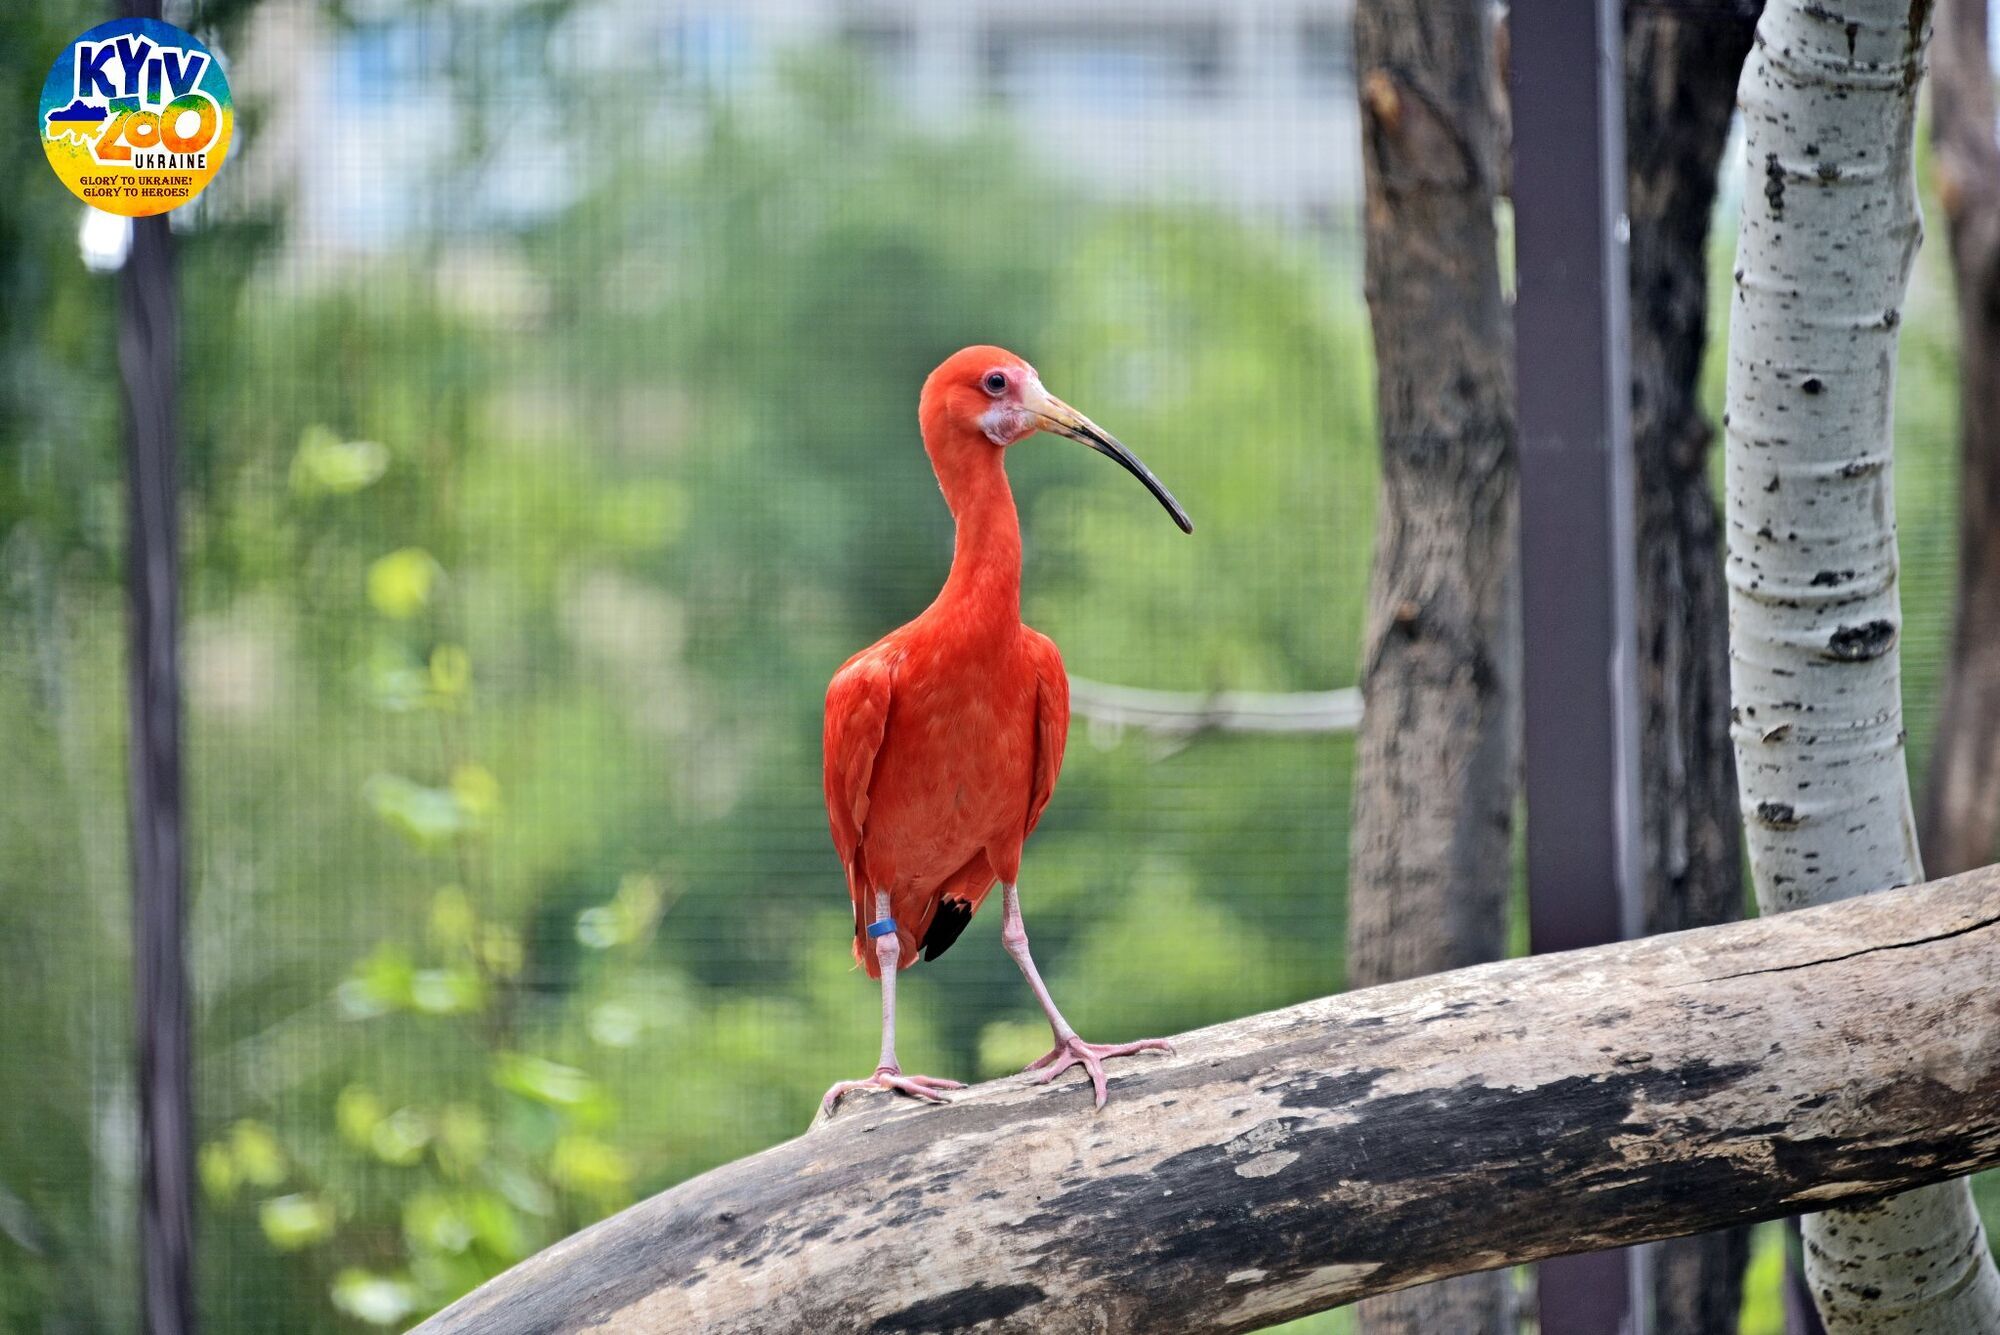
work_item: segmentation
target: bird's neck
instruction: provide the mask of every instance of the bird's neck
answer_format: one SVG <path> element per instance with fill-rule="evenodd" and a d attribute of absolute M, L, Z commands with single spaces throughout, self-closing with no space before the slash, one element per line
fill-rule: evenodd
<path fill-rule="evenodd" d="M 939 481 L 957 524 L 951 570 L 935 606 L 1007 627 L 1019 624 L 1022 547 L 1017 512 L 998 449 L 989 447 L 960 455 L 956 467 L 939 469 Z"/>

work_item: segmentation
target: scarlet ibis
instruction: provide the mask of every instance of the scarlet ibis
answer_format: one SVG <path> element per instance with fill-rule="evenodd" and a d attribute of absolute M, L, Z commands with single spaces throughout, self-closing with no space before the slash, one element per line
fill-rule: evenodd
<path fill-rule="evenodd" d="M 996 346 L 973 346 L 952 355 L 926 379 L 918 409 L 923 442 L 957 529 L 949 577 L 926 611 L 843 663 L 828 687 L 824 719 L 824 787 L 833 839 L 845 870 L 854 909 L 854 953 L 869 975 L 881 979 L 883 1040 L 874 1074 L 834 1085 L 824 1098 L 826 1110 L 854 1089 L 886 1090 L 937 1102 L 960 1082 L 901 1072 L 894 1049 L 895 983 L 899 969 L 940 956 L 960 935 L 996 883 L 1003 887 L 1003 945 L 1018 965 L 1050 1023 L 1055 1046 L 1029 1067 L 1044 1084 L 1074 1065 L 1086 1068 L 1100 1109 L 1106 1100 L 1103 1059 L 1170 1047 L 1160 1038 L 1107 1046 L 1084 1042 L 1064 1018 L 1036 970 L 1020 908 L 1018 878 L 1023 844 L 1050 801 L 1062 763 L 1069 719 L 1068 679 L 1055 644 L 1020 621 L 1021 535 L 1003 460 L 1007 447 L 1042 430 L 1071 438 L 1116 461 L 1145 485 L 1183 531 L 1192 532 L 1191 520 L 1166 487 L 1123 444 L 1045 389 L 1028 362 Z"/>

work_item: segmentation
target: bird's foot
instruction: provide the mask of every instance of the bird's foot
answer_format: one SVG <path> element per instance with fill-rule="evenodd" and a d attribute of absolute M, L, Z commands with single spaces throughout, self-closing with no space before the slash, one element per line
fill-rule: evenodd
<path fill-rule="evenodd" d="M 822 1114 L 830 1114 L 844 1095 L 859 1090 L 878 1090 L 896 1092 L 925 1101 L 941 1103 L 949 1101 L 942 1091 L 964 1089 L 965 1085 L 959 1081 L 921 1075 L 904 1075 L 896 1066 L 881 1066 L 869 1078 L 837 1082 L 827 1092 L 822 1101 Z"/>
<path fill-rule="evenodd" d="M 1143 1051 L 1154 1050 L 1172 1054 L 1173 1048 L 1166 1039 L 1146 1039 L 1120 1044 L 1091 1044 L 1072 1034 L 1068 1039 L 1060 1039 L 1051 1051 L 1024 1068 L 1028 1072 L 1040 1072 L 1034 1083 L 1047 1084 L 1072 1066 L 1082 1065 L 1089 1074 L 1094 1090 L 1096 1108 L 1103 1109 L 1107 1098 L 1105 1073 L 1101 1062 L 1105 1059 L 1126 1056 Z"/>

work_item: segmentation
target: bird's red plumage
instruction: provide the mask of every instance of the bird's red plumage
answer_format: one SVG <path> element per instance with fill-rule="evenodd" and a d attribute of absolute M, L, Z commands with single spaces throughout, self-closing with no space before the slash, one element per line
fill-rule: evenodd
<path fill-rule="evenodd" d="M 955 916 L 974 912 L 996 883 L 1017 878 L 1023 841 L 1040 818 L 1056 786 L 1069 724 L 1068 682 L 1059 653 L 1048 638 L 1020 623 L 1020 537 L 999 446 L 978 429 L 979 377 L 997 364 L 1033 373 L 1009 353 L 991 347 L 967 349 L 949 360 L 926 382 L 920 413 L 927 450 L 959 527 L 951 574 L 939 596 L 921 615 L 847 661 L 834 676 L 827 693 L 824 729 L 824 782 L 831 829 L 855 905 L 855 956 L 873 977 L 880 969 L 862 931 L 876 916 L 874 894 L 887 890 L 900 939 L 900 968 L 915 962 L 945 898 L 953 898 Z"/>
<path fill-rule="evenodd" d="M 1042 431 L 1070 438 L 1113 460 L 1142 483 L 1185 533 L 1193 523 L 1165 485 L 1121 442 L 1045 389 L 1031 366 L 998 348 L 973 346 L 947 359 L 925 382 L 919 412 L 924 445 L 956 524 L 954 555 L 944 587 L 925 612 L 844 663 L 828 687 L 824 729 L 824 783 L 831 829 L 853 897 L 855 957 L 881 985 L 882 1039 L 876 1068 L 865 1078 L 835 1082 L 821 1102 L 828 1115 L 848 1093 L 885 1091 L 929 1102 L 944 1101 L 959 1082 L 903 1072 L 894 1047 L 897 971 L 949 948 L 997 882 L 1005 882 L 1003 940 L 1051 1025 L 1053 1048 L 1029 1067 L 1043 1084 L 1080 1065 L 1088 1075 L 1099 1109 L 1108 1098 L 1104 1061 L 1147 1051 L 1172 1051 L 1162 1038 L 1107 1045 L 1084 1042 L 1058 1008 L 1033 960 L 1016 889 L 1023 842 L 1046 810 L 1060 773 L 1069 719 L 1069 684 L 1056 646 L 1020 621 L 1021 540 L 1002 455 L 1011 444 Z"/>

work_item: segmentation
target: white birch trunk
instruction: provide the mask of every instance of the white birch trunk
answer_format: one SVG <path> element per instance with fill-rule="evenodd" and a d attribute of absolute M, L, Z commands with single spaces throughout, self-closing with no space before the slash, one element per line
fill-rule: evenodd
<path fill-rule="evenodd" d="M 1904 756 L 1897 640 L 1900 626 L 1892 477 L 1891 407 L 1900 312 L 1921 233 L 1911 158 L 1918 92 L 1930 29 L 1930 0 L 1771 0 L 1740 87 L 1747 161 L 1729 347 L 1726 426 L 1733 733 L 1753 875 L 1761 909 L 1778 912 L 1923 880 Z M 1952 1335 L 2000 1331 L 2000 1284 L 1965 1182 L 1925 1188 L 1864 1209 L 1828 1211 L 1805 1220 L 1808 1280 L 1830 1335 L 1888 1332 Z"/>

